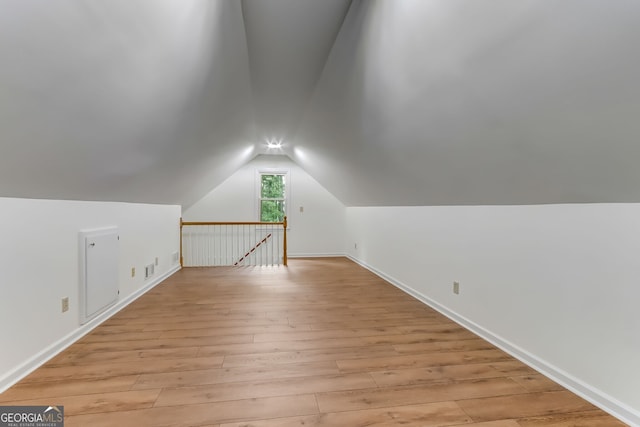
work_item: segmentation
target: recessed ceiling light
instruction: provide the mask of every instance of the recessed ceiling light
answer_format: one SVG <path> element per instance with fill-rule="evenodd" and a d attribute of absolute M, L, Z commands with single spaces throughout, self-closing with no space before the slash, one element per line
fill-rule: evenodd
<path fill-rule="evenodd" d="M 282 148 L 282 140 L 277 140 L 273 139 L 267 141 L 267 148 L 272 149 L 278 149 Z"/>

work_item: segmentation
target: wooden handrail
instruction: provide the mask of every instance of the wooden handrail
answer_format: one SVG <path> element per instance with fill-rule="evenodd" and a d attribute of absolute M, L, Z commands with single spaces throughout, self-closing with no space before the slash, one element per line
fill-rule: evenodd
<path fill-rule="evenodd" d="M 186 221 L 181 223 L 186 226 L 198 226 L 217 225 L 215 226 L 222 225 L 263 225 L 268 226 L 279 225 L 283 225 L 287 222 L 200 222 Z"/>

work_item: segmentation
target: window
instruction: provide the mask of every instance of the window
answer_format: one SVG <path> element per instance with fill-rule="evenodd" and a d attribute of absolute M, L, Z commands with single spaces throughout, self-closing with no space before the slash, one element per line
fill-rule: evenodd
<path fill-rule="evenodd" d="M 260 172 L 259 177 L 259 213 L 261 222 L 282 222 L 286 216 L 287 194 L 287 181 L 288 173 L 284 172 Z"/>

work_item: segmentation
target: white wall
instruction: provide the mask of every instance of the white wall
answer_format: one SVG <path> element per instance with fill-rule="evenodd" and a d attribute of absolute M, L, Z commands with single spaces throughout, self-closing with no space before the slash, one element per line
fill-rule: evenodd
<path fill-rule="evenodd" d="M 627 421 L 640 425 L 640 334 L 640 261 L 640 204 L 597 204 L 593 205 L 484 206 L 464 207 L 347 207 L 347 248 L 351 256 L 543 371 Z M 452 281 L 460 281 L 460 295 L 453 295 Z"/>
<path fill-rule="evenodd" d="M 306 256 L 339 255 L 344 254 L 345 208 L 343 204 L 291 160 L 285 156 L 264 155 L 256 157 L 253 161 L 243 167 L 199 201 L 186 210 L 183 214 L 184 221 L 259 221 L 256 185 L 257 172 L 264 169 L 288 170 L 290 174 L 288 219 L 290 228 L 288 232 L 289 256 Z M 300 212 L 301 205 L 305 210 Z"/>
<path fill-rule="evenodd" d="M 0 288 L 2 292 L 0 299 L 0 392 L 94 327 L 112 313 L 179 268 L 172 260 L 171 254 L 179 249 L 179 206 L 96 202 L 64 201 L 0 198 Z M 80 328 L 78 315 L 79 269 L 78 231 L 85 229 L 101 228 L 107 226 L 118 226 L 120 238 L 119 301 L 114 308 Z M 152 278 L 144 279 L 144 265 L 155 262 L 155 256 L 160 260 Z M 61 313 L 62 297 L 70 297 L 70 311 Z M 131 267 L 136 267 L 137 275 L 131 278 Z"/>

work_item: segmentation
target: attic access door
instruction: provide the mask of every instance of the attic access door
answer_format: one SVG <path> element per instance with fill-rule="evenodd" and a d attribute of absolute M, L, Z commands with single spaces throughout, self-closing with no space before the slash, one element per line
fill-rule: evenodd
<path fill-rule="evenodd" d="M 84 324 L 112 305 L 118 300 L 119 288 L 118 278 L 119 262 L 119 239 L 117 226 L 103 229 L 80 231 L 80 292 L 80 304 L 80 323 Z"/>

